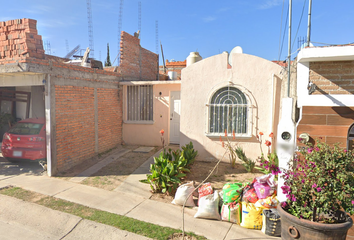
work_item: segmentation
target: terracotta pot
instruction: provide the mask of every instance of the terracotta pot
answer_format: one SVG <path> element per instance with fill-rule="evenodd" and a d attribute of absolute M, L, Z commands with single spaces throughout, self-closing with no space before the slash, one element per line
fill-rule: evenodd
<path fill-rule="evenodd" d="M 353 221 L 349 216 L 347 222 L 343 223 L 333 224 L 329 224 L 314 222 L 308 220 L 300 219 L 284 211 L 280 204 L 279 204 L 277 209 L 281 217 L 281 238 L 284 240 L 291 240 L 295 239 L 300 240 L 309 240 L 307 239 L 316 240 L 345 240 L 347 235 L 348 229 L 353 226 Z"/>

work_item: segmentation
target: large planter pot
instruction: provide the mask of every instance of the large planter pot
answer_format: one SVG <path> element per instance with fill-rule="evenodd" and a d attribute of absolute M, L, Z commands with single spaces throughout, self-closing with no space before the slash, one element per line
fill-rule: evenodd
<path fill-rule="evenodd" d="M 301 240 L 345 240 L 347 235 L 348 229 L 353 226 L 353 221 L 348 215 L 348 219 L 346 223 L 331 224 L 327 224 L 309 221 L 309 220 L 300 219 L 284 211 L 280 204 L 278 206 L 278 212 L 281 217 L 281 238 L 284 240 L 294 240 L 292 239 Z"/>

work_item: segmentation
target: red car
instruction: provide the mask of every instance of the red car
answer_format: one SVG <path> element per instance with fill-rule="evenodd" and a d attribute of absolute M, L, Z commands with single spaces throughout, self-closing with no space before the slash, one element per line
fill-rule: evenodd
<path fill-rule="evenodd" d="M 45 118 L 30 118 L 18 122 L 4 134 L 1 149 L 4 158 L 11 162 L 21 160 L 42 160 L 46 158 L 46 141 Z"/>

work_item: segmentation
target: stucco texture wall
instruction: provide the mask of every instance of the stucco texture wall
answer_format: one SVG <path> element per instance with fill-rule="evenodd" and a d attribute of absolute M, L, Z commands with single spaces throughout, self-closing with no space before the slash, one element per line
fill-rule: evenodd
<path fill-rule="evenodd" d="M 236 138 L 233 142 L 238 144 L 244 149 L 247 156 L 254 159 L 261 155 L 260 144 L 256 136 L 261 130 L 266 136 L 273 131 L 276 135 L 276 123 L 279 118 L 278 108 L 274 107 L 279 105 L 281 86 L 279 75 L 281 71 L 280 66 L 267 60 L 255 56 L 244 54 L 232 54 L 232 67 L 228 66 L 228 53 L 222 53 L 198 62 L 182 70 L 181 103 L 181 140 L 180 144 L 183 145 L 192 141 L 201 158 L 207 158 L 214 157 L 218 159 L 222 157 L 225 151 L 222 147 L 218 136 L 212 137 L 206 136 L 208 123 L 207 108 L 206 103 L 208 103 L 213 92 L 223 87 L 230 85 L 238 88 L 245 93 L 250 100 L 252 105 L 251 136 L 247 138 Z M 266 148 L 263 143 L 263 151 L 266 152 Z M 227 155 L 224 161 L 229 161 Z M 221 135 L 225 141 L 224 134 Z"/>
<path fill-rule="evenodd" d="M 159 133 L 162 128 L 165 132 L 165 144 L 169 144 L 170 114 L 170 91 L 180 91 L 181 86 L 178 82 L 177 84 L 155 84 L 153 87 L 153 93 L 154 97 L 153 104 L 153 123 L 147 124 L 138 124 L 128 123 L 124 120 L 123 127 L 123 141 L 127 144 L 132 145 L 155 146 L 162 146 L 160 133 Z M 127 87 L 128 86 L 124 86 L 123 92 L 126 93 Z M 126 112 L 126 102 L 122 101 L 125 102 L 124 109 L 125 114 Z M 161 97 L 159 94 L 161 91 Z"/>

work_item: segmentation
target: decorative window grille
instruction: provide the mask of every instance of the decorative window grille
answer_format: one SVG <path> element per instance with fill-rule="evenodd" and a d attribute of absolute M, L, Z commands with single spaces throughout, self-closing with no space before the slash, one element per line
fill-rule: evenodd
<path fill-rule="evenodd" d="M 250 107 L 248 104 L 247 99 L 244 93 L 237 88 L 228 86 L 229 87 L 224 87 L 216 91 L 211 98 L 209 105 L 208 103 L 209 117 L 209 134 L 213 134 L 217 135 L 224 134 L 226 129 L 228 135 L 235 133 L 236 136 L 241 136 L 248 135 L 249 131 L 249 123 L 250 115 L 249 117 Z"/>
<path fill-rule="evenodd" d="M 136 86 L 127 86 L 127 120 L 130 121 L 153 121 L 153 85 L 140 85 Z"/>

